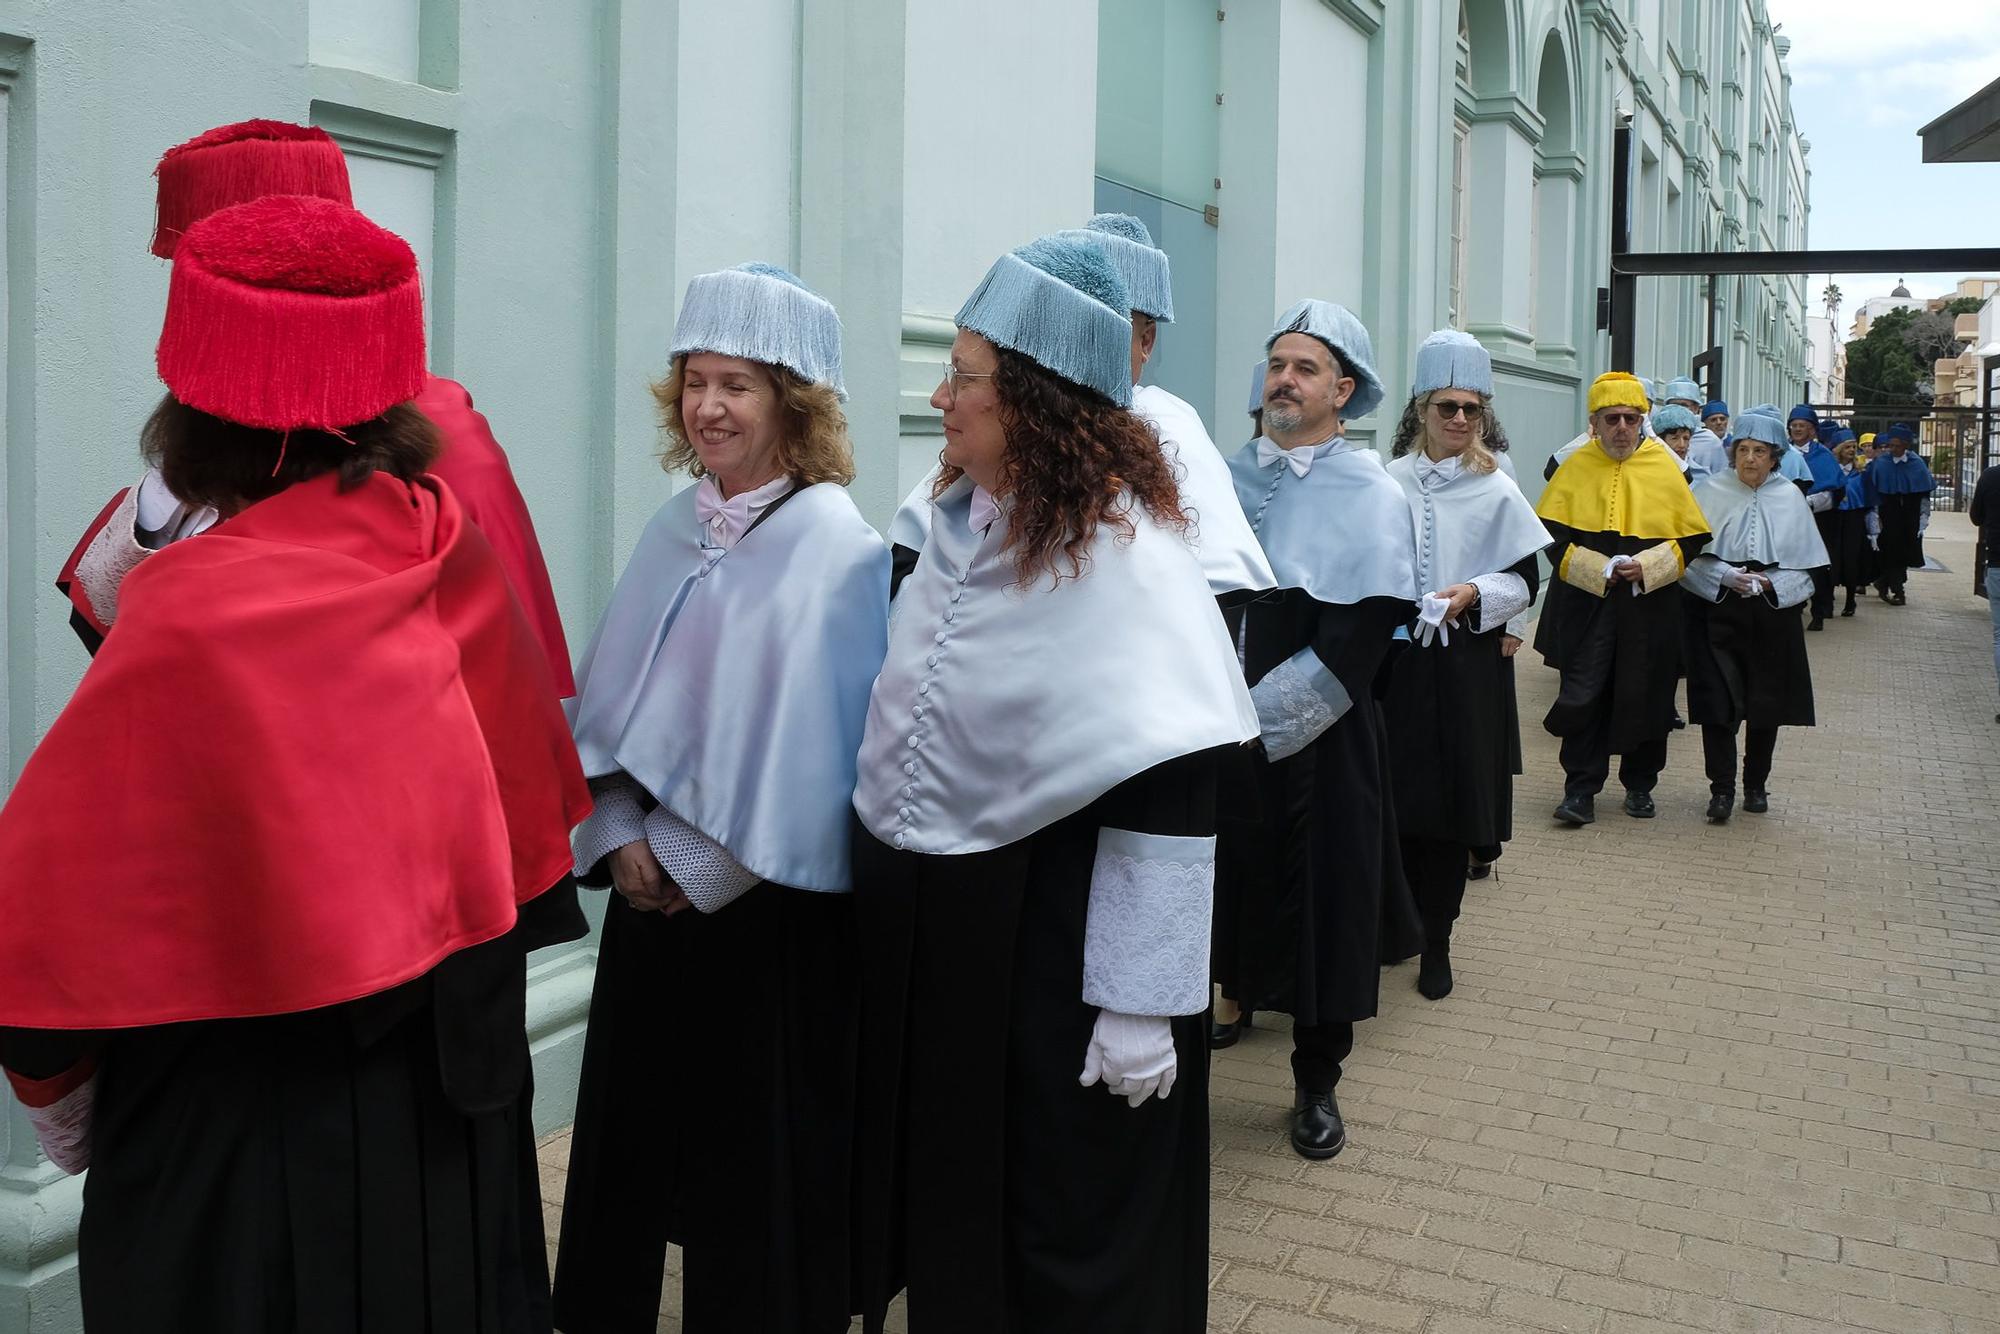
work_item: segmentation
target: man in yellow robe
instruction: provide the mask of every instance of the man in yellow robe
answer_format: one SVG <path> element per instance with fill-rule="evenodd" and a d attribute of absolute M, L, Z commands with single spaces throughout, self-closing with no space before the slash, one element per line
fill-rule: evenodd
<path fill-rule="evenodd" d="M 1554 818 L 1573 827 L 1594 822 L 1594 798 L 1609 776 L 1611 754 L 1619 754 L 1625 813 L 1639 819 L 1655 815 L 1652 791 L 1665 764 L 1682 653 L 1680 575 L 1710 534 L 1674 456 L 1659 441 L 1643 437 L 1643 420 L 1651 405 L 1639 379 L 1614 371 L 1594 381 L 1588 396 L 1592 438 L 1555 471 L 1536 510 L 1555 540 L 1548 551 L 1556 567 L 1537 632 L 1536 648 L 1562 676 L 1558 697 L 1545 719 L 1546 730 L 1560 738 L 1566 789 Z"/>

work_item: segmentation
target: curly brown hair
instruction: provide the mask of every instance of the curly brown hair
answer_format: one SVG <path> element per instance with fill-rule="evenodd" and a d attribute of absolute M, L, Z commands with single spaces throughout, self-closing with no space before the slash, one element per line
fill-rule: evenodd
<path fill-rule="evenodd" d="M 1026 587 L 1047 573 L 1055 583 L 1083 576 L 1098 525 L 1109 524 L 1127 540 L 1137 531 L 1123 498 L 1127 490 L 1155 521 L 1185 533 L 1191 521 L 1180 505 L 1179 486 L 1153 427 L 1128 409 L 1052 373 L 1018 352 L 996 345 L 997 363 L 993 381 L 1006 442 L 1002 463 L 1004 485 L 1012 500 L 1005 547 L 1012 550 L 1019 586 Z M 963 474 L 947 462 L 942 468 L 933 494 L 941 494 Z"/>
<path fill-rule="evenodd" d="M 809 381 L 784 367 L 755 362 L 767 375 L 775 388 L 783 420 L 777 452 L 785 472 L 803 486 L 830 481 L 844 486 L 854 481 L 855 469 L 846 419 L 837 392 L 829 386 Z M 665 445 L 661 457 L 662 468 L 670 472 L 684 472 L 697 479 L 708 475 L 684 430 L 681 408 L 687 353 L 674 358 L 667 375 L 650 386 L 657 405 Z"/>
<path fill-rule="evenodd" d="M 308 428 L 284 432 L 235 424 L 188 406 L 169 394 L 162 399 L 141 431 L 142 452 L 147 461 L 160 469 L 163 481 L 176 498 L 189 505 L 210 506 L 227 515 L 329 471 L 338 473 L 340 491 L 352 491 L 378 471 L 412 482 L 427 472 L 441 451 L 436 427 L 413 403 L 397 404 L 375 419 L 345 428 L 340 436 Z"/>

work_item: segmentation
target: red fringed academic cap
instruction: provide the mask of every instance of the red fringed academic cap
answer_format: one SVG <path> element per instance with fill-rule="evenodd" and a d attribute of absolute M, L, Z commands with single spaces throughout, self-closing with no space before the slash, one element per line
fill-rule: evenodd
<path fill-rule="evenodd" d="M 414 255 L 405 242 L 346 205 L 307 196 L 270 196 L 214 212 L 188 229 L 175 254 L 165 320 L 157 352 L 158 372 L 178 401 L 240 425 L 281 431 L 299 429 L 335 430 L 366 421 L 419 394 L 426 380 L 421 284 Z"/>
<path fill-rule="evenodd" d="M 569 829 L 589 811 L 589 796 L 541 653 L 486 542 L 435 478 L 409 485 L 380 472 L 347 494 L 331 474 L 297 484 L 147 561 L 124 582 L 117 625 L 0 813 L 0 1024 L 84 1030 L 290 1012 L 356 999 L 421 975 L 452 952 L 506 932 L 521 904 L 555 884 L 570 867 Z"/>
<path fill-rule="evenodd" d="M 165 152 L 157 166 L 156 226 L 150 250 L 158 257 L 172 259 L 182 235 L 195 223 L 215 211 L 269 195 L 309 195 L 348 205 L 353 204 L 346 161 L 337 143 L 322 129 L 278 121 L 255 119 L 215 128 Z"/>

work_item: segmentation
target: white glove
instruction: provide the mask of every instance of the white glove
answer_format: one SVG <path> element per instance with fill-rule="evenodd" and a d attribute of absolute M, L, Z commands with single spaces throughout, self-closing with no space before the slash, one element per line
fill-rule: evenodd
<path fill-rule="evenodd" d="M 1808 509 L 1815 514 L 1827 511 L 1832 507 L 1834 496 L 1832 492 L 1822 491 L 1807 496 Z"/>
<path fill-rule="evenodd" d="M 1874 534 L 1870 534 L 1868 538 L 1870 550 L 1879 552 L 1879 535 Z"/>
<path fill-rule="evenodd" d="M 1087 1050 L 1079 1083 L 1086 1087 L 1101 1081 L 1109 1093 L 1125 1097 L 1134 1109 L 1156 1093 L 1163 1101 L 1169 1096 L 1177 1075 L 1177 1062 L 1169 1018 L 1157 1016 L 1135 1016 L 1100 1009 Z"/>
<path fill-rule="evenodd" d="M 1439 594 L 1430 593 L 1424 595 L 1421 601 L 1416 634 L 1418 644 L 1427 646 L 1435 637 L 1441 645 L 1449 645 L 1449 624 L 1456 624 L 1445 620 L 1450 604 L 1450 599 Z"/>
<path fill-rule="evenodd" d="M 1732 566 L 1720 577 L 1723 586 L 1742 596 L 1753 596 L 1757 594 L 1764 582 L 1761 576 L 1742 568 Z"/>

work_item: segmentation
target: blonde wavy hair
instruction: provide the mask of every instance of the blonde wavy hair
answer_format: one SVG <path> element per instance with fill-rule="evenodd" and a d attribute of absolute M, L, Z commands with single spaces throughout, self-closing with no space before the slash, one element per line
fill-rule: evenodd
<path fill-rule="evenodd" d="M 1491 473 L 1498 468 L 1497 455 L 1485 442 L 1491 436 L 1497 433 L 1498 425 L 1493 413 L 1491 394 L 1480 394 L 1480 414 L 1474 425 L 1474 436 L 1460 456 L 1462 468 L 1471 473 Z M 1392 448 L 1392 457 L 1399 457 L 1414 450 L 1421 451 L 1428 442 L 1428 413 L 1435 391 L 1427 391 L 1409 398 L 1398 425 Z"/>
<path fill-rule="evenodd" d="M 779 460 L 787 474 L 802 485 L 830 482 L 845 486 L 852 482 L 856 474 L 848 428 L 838 394 L 829 386 L 808 381 L 783 366 L 756 363 L 774 386 L 782 419 L 778 447 Z M 675 356 L 666 376 L 650 386 L 659 414 L 659 424 L 665 441 L 660 463 L 667 472 L 684 472 L 698 479 L 708 475 L 684 429 L 681 407 L 687 355 Z"/>

